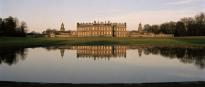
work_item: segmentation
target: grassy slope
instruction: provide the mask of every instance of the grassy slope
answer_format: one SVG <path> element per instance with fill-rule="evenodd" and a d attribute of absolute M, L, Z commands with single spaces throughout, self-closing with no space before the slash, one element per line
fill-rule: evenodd
<path fill-rule="evenodd" d="M 42 46 L 59 45 L 145 45 L 168 46 L 205 46 L 205 37 L 193 37 L 175 38 L 121 38 L 103 37 L 104 38 L 96 37 L 78 38 L 37 38 L 25 37 L 27 38 L 19 37 L 0 37 L 0 46 Z"/>

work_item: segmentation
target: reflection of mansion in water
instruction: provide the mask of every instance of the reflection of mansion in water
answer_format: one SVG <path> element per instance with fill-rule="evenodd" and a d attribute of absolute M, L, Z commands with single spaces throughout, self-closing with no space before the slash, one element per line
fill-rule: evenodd
<path fill-rule="evenodd" d="M 126 51 L 127 47 L 125 46 L 78 46 L 76 47 L 77 51 L 77 57 L 94 57 L 92 58 L 98 57 L 102 57 L 106 58 L 113 57 L 126 57 Z"/>
<path fill-rule="evenodd" d="M 126 56 L 126 54 L 127 46 L 72 46 L 71 48 L 72 50 L 76 50 L 77 52 L 77 58 L 112 58 L 110 57 L 115 58 L 123 58 L 121 57 L 125 58 Z M 66 48 L 62 48 L 60 49 L 61 55 L 63 58 L 64 54 Z"/>

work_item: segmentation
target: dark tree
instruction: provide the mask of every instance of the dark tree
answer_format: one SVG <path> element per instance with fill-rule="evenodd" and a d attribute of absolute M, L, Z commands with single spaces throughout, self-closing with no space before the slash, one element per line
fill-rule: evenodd
<path fill-rule="evenodd" d="M 185 24 L 182 22 L 177 22 L 176 26 L 175 35 L 176 36 L 185 36 L 186 35 L 186 31 Z"/>
<path fill-rule="evenodd" d="M 200 36 L 205 35 L 205 14 L 204 13 L 200 13 L 200 14 L 195 16 L 195 19 L 196 23 L 195 27 L 197 30 L 196 29 L 196 34 Z"/>
<path fill-rule="evenodd" d="M 26 29 L 27 27 L 26 22 L 22 21 L 24 22 L 21 22 L 20 29 L 22 33 L 26 33 Z"/>
<path fill-rule="evenodd" d="M 160 32 L 166 34 L 173 34 L 176 28 L 176 23 L 174 22 L 169 22 L 161 24 L 160 28 Z"/>
<path fill-rule="evenodd" d="M 6 31 L 10 32 L 14 32 L 17 26 L 16 22 L 13 17 L 9 16 L 11 17 L 9 17 L 5 19 L 4 18 L 5 26 Z"/>
<path fill-rule="evenodd" d="M 153 33 L 158 34 L 160 33 L 160 29 L 158 25 L 153 25 L 151 28 L 153 32 Z"/>
<path fill-rule="evenodd" d="M 0 32 L 3 32 L 2 27 L 2 23 L 3 21 L 1 17 L 0 20 Z"/>
<path fill-rule="evenodd" d="M 144 31 L 147 32 L 151 32 L 151 26 L 149 24 L 145 24 L 144 27 Z"/>
<path fill-rule="evenodd" d="M 196 31 L 195 32 L 194 24 L 195 26 L 195 22 L 193 18 L 189 17 L 187 18 L 186 16 L 185 18 L 181 18 L 183 19 L 179 20 L 185 24 L 185 28 L 187 32 L 187 36 L 194 36 Z"/>
<path fill-rule="evenodd" d="M 27 26 L 25 22 L 23 22 L 20 24 L 19 25 L 19 20 L 16 18 L 14 18 L 10 16 L 10 17 L 2 19 L 1 17 L 0 20 L 0 36 L 25 36 L 26 34 L 26 30 Z"/>

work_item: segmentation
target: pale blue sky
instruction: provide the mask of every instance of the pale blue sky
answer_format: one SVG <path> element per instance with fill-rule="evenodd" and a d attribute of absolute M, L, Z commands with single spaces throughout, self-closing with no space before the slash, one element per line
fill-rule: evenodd
<path fill-rule="evenodd" d="M 64 22 L 66 30 L 76 30 L 76 22 L 93 22 L 94 20 L 101 21 L 124 22 L 128 23 L 128 30 L 138 29 L 137 28 L 140 21 L 144 24 L 157 24 L 169 21 L 174 21 L 178 20 L 182 17 L 189 16 L 193 16 L 200 12 L 205 12 L 205 0 L 0 0 L 0 16 L 3 17 L 13 16 L 25 21 L 27 24 L 30 31 L 42 31 L 48 28 L 54 28 L 59 29 L 61 23 Z"/>

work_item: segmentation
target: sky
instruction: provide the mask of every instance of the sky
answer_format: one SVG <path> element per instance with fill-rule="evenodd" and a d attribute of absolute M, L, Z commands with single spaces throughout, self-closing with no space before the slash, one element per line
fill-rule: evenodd
<path fill-rule="evenodd" d="M 139 23 L 146 24 L 158 24 L 171 21 L 176 21 L 183 17 L 191 17 L 201 12 L 205 12 L 205 0 L 0 0 L 0 17 L 4 18 L 10 16 L 17 17 L 20 21 L 24 21 L 27 23 L 29 31 L 34 31 L 41 32 L 49 28 L 59 29 L 62 22 L 64 23 L 66 30 L 76 30 L 76 26 L 77 22 L 93 22 L 94 20 L 102 22 L 107 21 L 122 23 L 127 22 L 127 30 L 137 30 Z"/>

